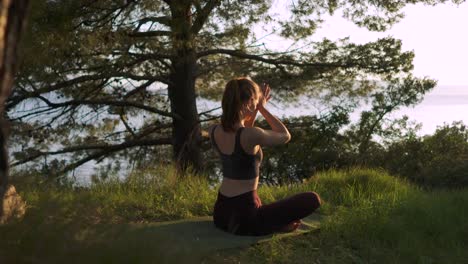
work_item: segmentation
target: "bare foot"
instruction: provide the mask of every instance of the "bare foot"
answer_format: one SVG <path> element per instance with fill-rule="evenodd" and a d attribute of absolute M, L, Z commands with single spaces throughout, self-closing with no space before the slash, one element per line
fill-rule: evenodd
<path fill-rule="evenodd" d="M 290 232 L 294 231 L 300 226 L 302 222 L 301 220 L 296 220 L 298 221 L 294 221 L 287 225 L 280 230 L 283 232 Z"/>

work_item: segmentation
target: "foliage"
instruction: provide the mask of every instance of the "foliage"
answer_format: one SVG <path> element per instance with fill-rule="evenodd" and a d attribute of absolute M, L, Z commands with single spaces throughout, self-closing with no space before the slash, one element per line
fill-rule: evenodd
<path fill-rule="evenodd" d="M 468 132 L 466 126 L 460 122 L 456 122 L 451 125 L 445 125 L 438 128 L 433 135 L 429 135 L 421 138 L 410 137 L 406 139 L 396 142 L 389 147 L 382 165 L 393 173 L 410 179 L 425 186 L 434 187 L 462 188 L 468 186 Z"/>
<path fill-rule="evenodd" d="M 408 4 L 421 3 L 435 5 L 446 0 L 393 1 L 389 2 L 363 1 L 295 1 L 280 7 L 287 11 L 284 16 L 277 15 L 273 1 L 215 1 L 138 1 L 100 1 L 40 0 L 33 3 L 27 37 L 21 52 L 21 65 L 14 93 L 7 103 L 7 109 L 17 138 L 14 165 L 42 161 L 55 164 L 47 175 L 64 173 L 92 160 L 98 161 L 117 154 L 141 160 L 172 159 L 180 163 L 192 162 L 196 168 L 200 160 L 200 124 L 216 118 L 208 112 L 199 113 L 197 99 L 219 99 L 225 82 L 234 76 L 247 75 L 260 82 L 266 81 L 276 88 L 277 98 L 286 101 L 295 101 L 299 96 L 320 97 L 332 102 L 337 98 L 356 98 L 387 89 L 418 96 L 424 92 L 418 85 L 406 85 L 406 90 L 398 88 L 401 83 L 420 83 L 423 88 L 434 84 L 429 80 L 420 80 L 411 76 L 413 52 L 403 51 L 401 41 L 390 37 L 363 44 L 351 43 L 348 38 L 334 42 L 330 40 L 310 41 L 316 29 L 323 21 L 323 16 L 339 11 L 349 20 L 370 30 L 383 31 L 403 18 L 402 8 Z M 277 36 L 286 43 L 292 43 L 288 49 L 281 50 L 270 47 L 263 39 L 266 35 Z M 172 146 L 172 155 L 153 155 L 159 147 Z"/>
<path fill-rule="evenodd" d="M 348 136 L 358 144 L 361 161 L 362 162 L 370 158 L 368 150 L 370 141 L 373 135 L 385 135 L 385 129 L 381 126 L 385 124 L 384 119 L 387 114 L 404 106 L 412 106 L 422 101 L 424 94 L 433 88 L 437 84 L 433 81 L 429 80 L 415 80 L 411 78 L 406 78 L 398 82 L 392 82 L 389 86 L 382 90 L 374 92 L 371 96 L 372 100 L 372 107 L 370 111 L 362 111 L 359 123 L 355 128 L 351 128 Z"/>
<path fill-rule="evenodd" d="M 320 173 L 318 178 L 308 182 L 302 189 L 313 189 L 318 191 L 325 200 L 325 204 L 334 205 L 326 222 L 322 224 L 320 231 L 302 236 L 262 243 L 247 250 L 227 250 L 207 258 L 208 263 L 344 263 L 464 263 L 468 257 L 465 249 L 468 243 L 466 239 L 468 227 L 466 220 L 468 196 L 467 190 L 425 192 L 382 172 L 369 170 L 352 170 L 348 172 L 334 172 Z"/>
<path fill-rule="evenodd" d="M 345 164 L 350 165 L 349 161 L 349 152 L 346 147 L 348 140 L 339 133 L 341 128 L 345 125 L 349 123 L 349 109 L 339 107 L 335 107 L 328 114 L 321 117 L 313 116 L 306 116 L 295 118 L 290 118 L 284 120 L 291 134 L 291 140 L 287 145 L 264 149 L 264 159 L 261 169 L 261 177 L 267 182 L 273 184 L 281 184 L 291 182 L 297 182 L 319 171 L 339 167 L 345 167 Z"/>
<path fill-rule="evenodd" d="M 263 186 L 258 190 L 264 204 L 304 191 L 315 191 L 320 194 L 323 204 L 318 213 L 327 215 L 320 231 L 291 239 L 273 240 L 247 249 L 219 252 L 207 258 L 207 263 L 310 263 L 311 258 L 321 263 L 373 262 L 392 263 L 445 262 L 460 263 L 468 257 L 466 251 L 468 230 L 466 204 L 468 200 L 467 190 L 429 192 L 421 190 L 405 181 L 389 175 L 382 171 L 366 169 L 350 169 L 346 170 L 322 172 L 300 184 L 277 186 Z M 217 189 L 204 179 L 196 176 L 177 178 L 173 167 L 162 167 L 153 171 L 140 172 L 127 181 L 110 181 L 106 183 L 96 183 L 89 188 L 57 187 L 48 183 L 29 182 L 33 177 L 12 179 L 29 206 L 24 220 L 0 226 L 0 258 L 8 263 L 41 262 L 63 262 L 73 256 L 75 261 L 87 260 L 91 263 L 118 258 L 118 263 L 128 261 L 153 262 L 154 252 L 146 252 L 142 255 L 129 251 L 127 256 L 122 256 L 116 241 L 121 230 L 119 224 L 137 222 L 143 226 L 148 222 L 180 219 L 200 215 L 210 215 Z M 134 244 L 143 247 L 148 243 L 146 235 L 135 239 Z"/>
<path fill-rule="evenodd" d="M 74 223 L 87 224 L 137 222 L 160 221 L 190 217 L 209 214 L 211 210 L 211 203 L 214 203 L 215 186 L 204 179 L 193 175 L 181 178 L 178 174 L 174 166 L 161 165 L 153 169 L 136 172 L 125 179 L 111 178 L 101 181 L 95 181 L 89 188 L 77 186 L 71 182 L 64 185 L 59 185 L 48 182 L 37 183 L 38 179 L 27 176 L 20 177 L 19 181 L 23 188 L 21 194 L 30 205 L 28 212 L 34 215 L 39 213 L 48 216 L 35 219 L 43 224 L 50 224 L 49 219 L 73 225 Z M 190 199 L 197 196 L 196 201 Z"/>
<path fill-rule="evenodd" d="M 356 166 L 383 168 L 393 174 L 410 180 L 424 187 L 449 188 L 463 188 L 468 186 L 468 135 L 466 127 L 461 121 L 439 127 L 432 135 L 427 135 L 422 137 L 417 135 L 420 125 L 411 121 L 405 116 L 399 119 L 389 120 L 383 116 L 380 107 L 362 115 L 360 121 L 356 124 L 368 124 L 369 119 L 361 120 L 365 117 L 375 118 L 380 115 L 378 123 L 375 123 L 374 130 L 369 138 L 362 133 L 363 126 L 353 124 L 345 128 L 348 123 L 349 110 L 336 108 L 327 115 L 320 118 L 313 116 L 305 116 L 286 120 L 287 126 L 291 128 L 292 140 L 285 146 L 265 149 L 265 159 L 263 163 L 261 176 L 268 184 L 282 184 L 292 182 L 299 182 L 313 174 L 333 168 L 345 168 Z M 364 152 L 362 147 L 363 143 L 367 145 Z"/>

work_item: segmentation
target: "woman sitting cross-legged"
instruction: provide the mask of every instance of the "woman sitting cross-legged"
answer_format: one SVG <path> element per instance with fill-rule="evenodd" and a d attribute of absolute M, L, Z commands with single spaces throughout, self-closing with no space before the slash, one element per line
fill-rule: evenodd
<path fill-rule="evenodd" d="M 321 205 L 320 197 L 314 192 L 300 193 L 290 197 L 264 206 L 256 192 L 259 180 L 259 170 L 263 157 L 262 146 L 273 146 L 287 143 L 291 137 L 289 131 L 282 122 L 268 111 L 265 106 L 270 97 L 270 88 L 267 84 L 261 88 L 254 82 L 248 78 L 238 78 L 227 82 L 222 100 L 222 111 L 221 124 L 210 126 L 209 131 L 212 144 L 220 156 L 222 166 L 223 178 L 214 208 L 213 217 L 215 226 L 225 231 L 239 235 L 265 235 L 277 232 L 286 232 L 295 230 L 301 223 L 301 219 L 311 214 Z M 253 126 L 257 112 L 261 113 L 271 127 L 271 131 Z"/>

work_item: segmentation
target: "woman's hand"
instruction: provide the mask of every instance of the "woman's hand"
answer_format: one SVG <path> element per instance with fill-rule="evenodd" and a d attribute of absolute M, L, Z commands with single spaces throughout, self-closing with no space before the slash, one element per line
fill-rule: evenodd
<path fill-rule="evenodd" d="M 257 106 L 257 110 L 258 108 L 259 110 L 265 107 L 266 103 L 270 100 L 271 96 L 270 92 L 271 90 L 269 84 L 265 83 L 264 82 L 261 86 L 262 94 L 260 97 L 259 102 Z"/>
<path fill-rule="evenodd" d="M 246 114 L 246 116 L 244 122 L 244 126 L 247 127 L 253 127 L 255 122 L 256 117 L 258 110 L 254 110 L 256 111 Z"/>

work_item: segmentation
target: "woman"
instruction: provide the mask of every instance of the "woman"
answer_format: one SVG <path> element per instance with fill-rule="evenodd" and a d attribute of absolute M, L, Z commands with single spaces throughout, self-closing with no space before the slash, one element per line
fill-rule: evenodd
<path fill-rule="evenodd" d="M 257 188 L 259 180 L 259 168 L 263 157 L 262 146 L 273 146 L 287 143 L 291 137 L 288 130 L 281 121 L 270 113 L 266 108 L 266 104 L 270 97 L 270 88 L 267 84 L 262 87 L 262 92 L 256 83 L 247 78 L 238 78 L 228 82 L 223 95 L 221 125 L 214 125 L 210 127 L 210 136 L 213 146 L 218 152 L 222 162 L 223 179 L 214 208 L 213 216 L 215 226 L 228 232 L 239 235 L 264 235 L 279 232 L 293 231 L 301 224 L 300 220 L 313 212 L 320 206 L 320 198 L 316 193 L 312 192 L 301 193 L 288 198 L 263 206 L 257 194 Z M 257 112 L 261 113 L 271 127 L 271 130 L 265 130 L 253 126 Z"/>

